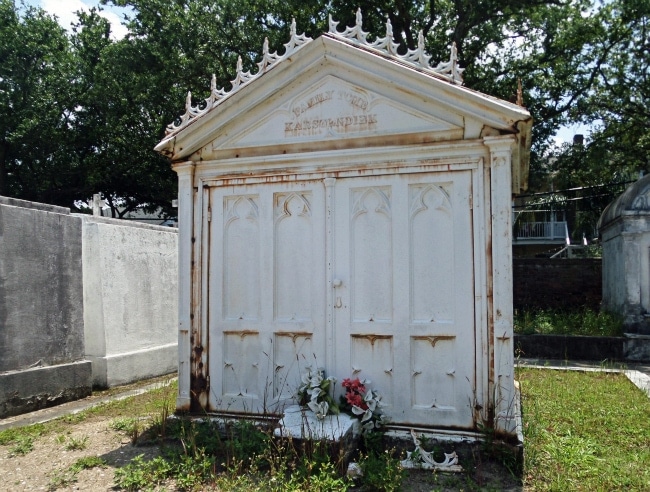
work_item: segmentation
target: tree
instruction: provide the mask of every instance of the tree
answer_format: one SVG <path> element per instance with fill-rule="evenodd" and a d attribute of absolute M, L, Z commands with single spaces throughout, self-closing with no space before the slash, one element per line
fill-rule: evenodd
<path fill-rule="evenodd" d="M 165 123 L 156 99 L 155 72 L 150 70 L 145 53 L 138 52 L 138 45 L 128 40 L 111 41 L 109 23 L 93 9 L 90 13 L 80 13 L 72 38 L 78 78 L 77 85 L 77 103 L 74 120 L 75 152 L 84 175 L 89 194 L 100 192 L 110 208 L 114 217 L 122 217 L 137 207 L 144 206 L 151 211 L 160 209 L 171 214 L 171 200 L 175 197 L 176 179 L 166 160 L 153 151 L 153 146 Z"/>
<path fill-rule="evenodd" d="M 74 163 L 68 160 L 68 149 L 74 136 L 70 133 L 74 104 L 72 91 L 71 60 L 68 37 L 55 20 L 45 15 L 42 10 L 27 8 L 21 16 L 11 0 L 0 0 L 0 100 L 0 193 L 50 203 L 63 203 L 73 198 L 71 191 L 79 182 Z"/>
<path fill-rule="evenodd" d="M 558 176 L 558 181 L 564 186 L 578 186 L 634 180 L 639 172 L 650 172 L 650 0 L 619 0 L 606 4 L 598 14 L 607 33 L 603 40 L 593 47 L 595 54 L 595 74 L 593 87 L 572 116 L 575 121 L 596 126 L 586 145 L 560 149 L 554 169 Z"/>

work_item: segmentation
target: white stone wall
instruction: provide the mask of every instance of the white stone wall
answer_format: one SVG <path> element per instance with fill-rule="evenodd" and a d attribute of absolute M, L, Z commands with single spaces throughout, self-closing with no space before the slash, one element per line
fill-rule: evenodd
<path fill-rule="evenodd" d="M 100 217 L 83 216 L 83 278 L 86 357 L 92 362 L 93 382 L 95 386 L 108 387 L 175 371 L 178 363 L 177 348 L 177 280 L 178 270 L 176 229 Z"/>
<path fill-rule="evenodd" d="M 81 220 L 70 215 L 68 209 L 4 197 L 0 197 L 0 418 L 33 410 L 87 396 L 91 390 L 91 366 L 84 358 L 81 245 Z"/>

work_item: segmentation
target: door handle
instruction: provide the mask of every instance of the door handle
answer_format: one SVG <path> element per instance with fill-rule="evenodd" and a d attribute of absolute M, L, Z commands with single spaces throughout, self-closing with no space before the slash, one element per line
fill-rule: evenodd
<path fill-rule="evenodd" d="M 335 288 L 341 287 L 343 283 L 344 282 L 340 279 L 337 278 L 332 281 L 332 286 Z"/>

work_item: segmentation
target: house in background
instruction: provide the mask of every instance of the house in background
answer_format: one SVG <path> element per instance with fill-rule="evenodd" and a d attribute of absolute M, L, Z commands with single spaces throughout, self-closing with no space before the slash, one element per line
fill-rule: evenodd
<path fill-rule="evenodd" d="M 553 192 L 525 195 L 517 198 L 513 203 L 512 219 L 513 229 L 513 253 L 514 257 L 545 255 L 551 256 L 566 246 L 571 244 L 565 205 L 560 197 Z"/>
<path fill-rule="evenodd" d="M 597 224 L 599 218 L 605 208 L 631 182 L 625 181 L 585 187 L 578 187 L 555 191 L 547 191 L 522 195 L 515 198 L 512 205 L 513 243 L 513 257 L 579 257 L 585 255 L 585 246 L 596 245 L 600 243 Z"/>

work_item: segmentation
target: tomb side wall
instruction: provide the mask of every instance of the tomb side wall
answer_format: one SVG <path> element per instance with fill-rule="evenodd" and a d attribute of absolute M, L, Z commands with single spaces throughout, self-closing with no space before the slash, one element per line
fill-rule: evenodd
<path fill-rule="evenodd" d="M 81 245 L 81 220 L 69 214 L 67 209 L 0 197 L 0 418 L 87 396 L 91 390 L 91 364 L 84 360 L 82 264 Z"/>
<path fill-rule="evenodd" d="M 0 354 L 0 371 L 18 370 L 38 366 L 46 366 L 84 359 L 83 324 L 81 234 L 81 220 L 57 206 L 47 209 L 25 206 L 25 202 L 4 200 L 0 201 Z"/>
<path fill-rule="evenodd" d="M 84 216 L 83 235 L 84 320 L 87 358 L 93 363 L 93 385 L 100 387 L 109 387 L 145 378 L 175 372 L 178 362 L 177 346 L 178 306 L 177 282 L 178 272 L 177 229 L 107 218 Z"/>

